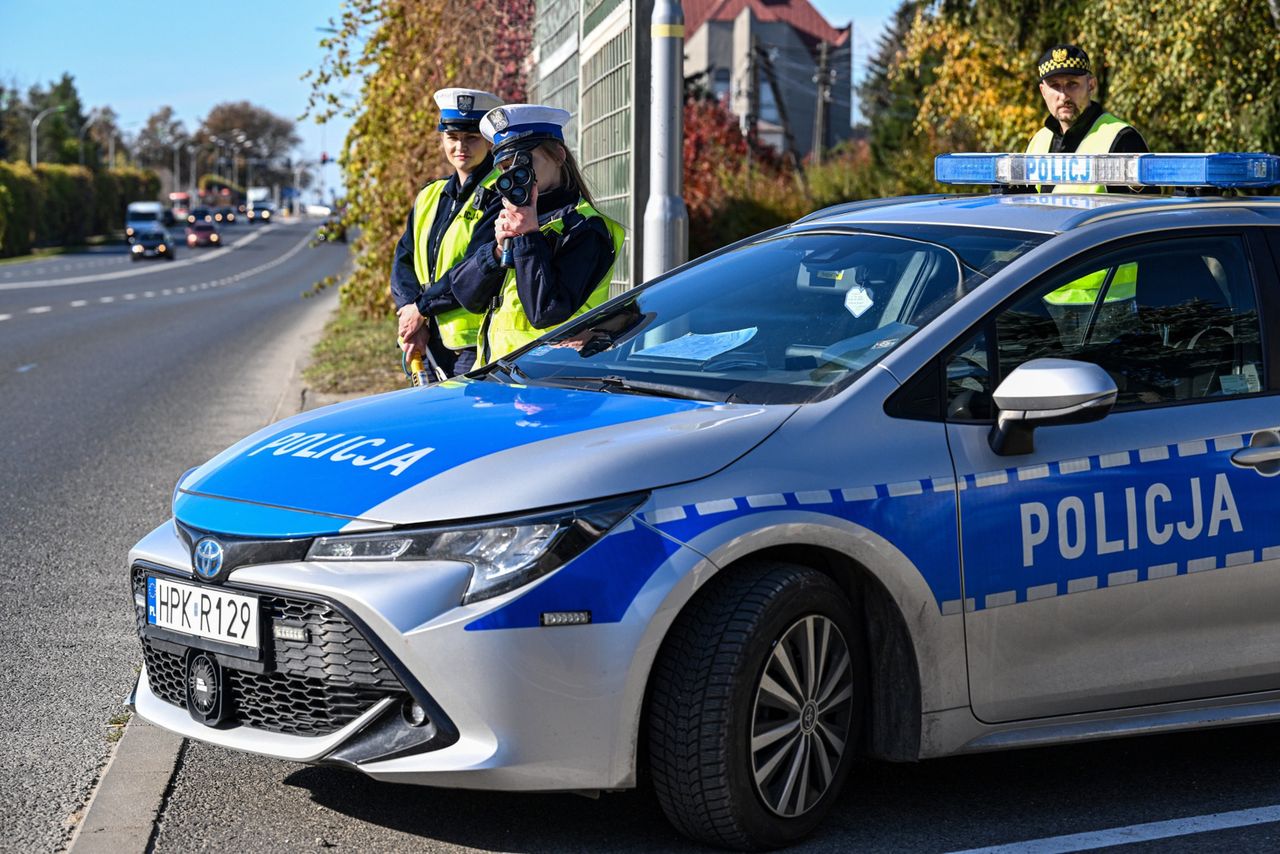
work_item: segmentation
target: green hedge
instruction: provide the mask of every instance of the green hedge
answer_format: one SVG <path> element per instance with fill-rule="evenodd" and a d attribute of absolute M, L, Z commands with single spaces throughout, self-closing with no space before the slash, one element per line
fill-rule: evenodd
<path fill-rule="evenodd" d="M 104 234 L 122 228 L 128 202 L 157 199 L 160 185 L 158 174 L 147 170 L 128 168 L 93 173 L 83 167 L 40 164 L 36 172 L 22 162 L 0 162 L 0 258 L 28 254 L 34 245 L 70 245 L 82 243 L 89 234 Z"/>
<path fill-rule="evenodd" d="M 38 212 L 42 208 L 43 192 L 41 184 L 29 166 L 21 162 L 0 162 L 0 185 L 5 191 L 5 227 L 0 233 L 0 255 L 7 257 L 29 253 L 34 242 L 37 228 Z"/>

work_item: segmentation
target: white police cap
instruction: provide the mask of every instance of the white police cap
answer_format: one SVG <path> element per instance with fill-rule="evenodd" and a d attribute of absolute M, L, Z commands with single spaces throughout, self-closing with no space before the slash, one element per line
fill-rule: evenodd
<path fill-rule="evenodd" d="M 480 132 L 494 144 L 495 159 L 504 150 L 524 149 L 544 140 L 564 140 L 563 128 L 571 117 L 567 111 L 550 106 L 530 104 L 516 104 L 498 107 L 487 112 L 480 122 Z"/>
<path fill-rule="evenodd" d="M 462 88 L 445 88 L 434 93 L 434 99 L 441 112 L 440 123 L 437 130 L 475 130 L 483 116 L 491 110 L 502 105 L 502 100 L 492 93 L 481 90 Z"/>

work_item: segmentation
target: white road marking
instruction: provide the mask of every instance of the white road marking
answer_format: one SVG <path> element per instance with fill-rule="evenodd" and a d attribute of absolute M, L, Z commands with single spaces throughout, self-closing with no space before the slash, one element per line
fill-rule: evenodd
<path fill-rule="evenodd" d="M 99 298 L 99 303 L 110 303 L 115 301 L 115 297 L 111 296 L 104 296 Z"/>
<path fill-rule="evenodd" d="M 12 318 L 12 314 L 0 314 L 0 321 L 4 321 Z"/>
<path fill-rule="evenodd" d="M 123 295 L 122 299 L 126 300 L 132 300 L 136 299 L 136 294 L 132 293 L 127 294 Z"/>
<path fill-rule="evenodd" d="M 1103 830 L 1036 839 L 1002 845 L 956 851 L 951 854 L 1066 854 L 1120 845 L 1132 844 L 1216 831 L 1280 822 L 1280 805 L 1217 813 L 1170 820 L 1137 824 Z"/>
<path fill-rule="evenodd" d="M 31 314 L 43 314 L 52 311 L 52 306 L 35 306 L 27 309 L 27 312 Z"/>
<path fill-rule="evenodd" d="M 209 261 L 250 243 L 269 231 L 274 230 L 277 226 L 266 226 L 263 230 L 255 232 L 232 243 L 196 257 L 182 259 L 160 266 L 152 266 L 143 270 L 129 269 L 106 273 L 48 280 L 13 282 L 0 284 L 0 290 L 11 290 L 49 287 L 97 282 L 119 278 L 136 276 L 166 270 L 172 271 L 177 268 Z M 306 240 L 310 241 L 310 234 L 306 234 Z"/>
<path fill-rule="evenodd" d="M 75 300 L 70 303 L 70 307 L 83 307 L 87 305 L 89 301 L 82 299 L 78 300 Z"/>
<path fill-rule="evenodd" d="M 20 373 L 24 373 L 29 371 L 37 366 L 37 363 L 32 363 L 17 367 L 16 372 Z"/>

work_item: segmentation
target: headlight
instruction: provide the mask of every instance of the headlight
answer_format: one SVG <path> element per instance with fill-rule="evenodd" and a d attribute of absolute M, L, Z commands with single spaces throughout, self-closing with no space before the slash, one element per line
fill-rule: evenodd
<path fill-rule="evenodd" d="M 130 250 L 134 253 L 142 253 L 144 250 L 142 244 L 134 244 Z"/>
<path fill-rule="evenodd" d="M 441 560 L 469 563 L 474 569 L 461 603 L 465 605 L 521 587 L 567 563 L 602 537 L 641 503 L 644 495 L 630 495 L 541 513 L 465 526 L 390 531 L 374 534 L 317 538 L 307 556 L 307 560 L 352 561 Z"/>
<path fill-rule="evenodd" d="M 157 251 L 162 253 L 166 251 L 167 249 L 166 245 L 162 243 L 157 246 Z"/>
<path fill-rule="evenodd" d="M 215 234 L 214 234 L 210 236 L 211 243 L 212 242 L 218 242 L 219 240 L 219 235 Z"/>

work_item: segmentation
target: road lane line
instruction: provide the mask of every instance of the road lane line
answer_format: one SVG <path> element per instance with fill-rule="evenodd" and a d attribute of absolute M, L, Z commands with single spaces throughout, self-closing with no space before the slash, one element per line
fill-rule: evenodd
<path fill-rule="evenodd" d="M 31 314 L 43 314 L 52 311 L 52 306 L 35 306 L 27 309 L 27 312 Z"/>
<path fill-rule="evenodd" d="M 88 305 L 88 300 L 80 299 L 79 300 L 75 300 L 70 303 L 70 307 L 82 307 Z"/>
<path fill-rule="evenodd" d="M 29 371 L 37 366 L 37 363 L 31 363 L 18 367 L 16 370 L 17 373 L 24 373 Z"/>
<path fill-rule="evenodd" d="M 1280 822 L 1280 805 L 1131 825 L 1104 830 L 1037 839 L 1002 845 L 958 851 L 951 854 L 1066 854 L 1111 846 L 1131 844 L 1243 827 Z"/>
<path fill-rule="evenodd" d="M 12 314 L 0 314 L 0 321 L 3 321 L 8 320 L 12 318 Z"/>
<path fill-rule="evenodd" d="M 167 263 L 163 266 L 154 266 L 143 270 L 129 269 L 104 274 L 77 276 L 59 279 L 13 282 L 0 284 L 0 290 L 14 290 L 88 283 L 140 275 L 166 270 L 171 270 L 197 263 L 207 262 L 255 241 L 264 234 L 277 228 L 273 225 L 264 228 L 227 245 L 200 256 Z"/>
<path fill-rule="evenodd" d="M 99 303 L 110 303 L 115 301 L 115 297 L 111 296 L 104 296 L 99 298 Z"/>

